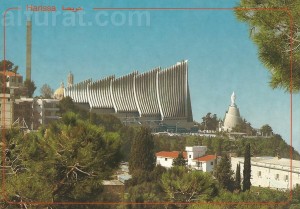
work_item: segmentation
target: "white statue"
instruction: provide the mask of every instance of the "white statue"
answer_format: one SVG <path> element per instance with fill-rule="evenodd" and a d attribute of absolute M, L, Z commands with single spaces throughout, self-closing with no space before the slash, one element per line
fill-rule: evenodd
<path fill-rule="evenodd" d="M 235 101 L 236 97 L 234 91 L 231 96 L 231 106 L 235 106 Z"/>

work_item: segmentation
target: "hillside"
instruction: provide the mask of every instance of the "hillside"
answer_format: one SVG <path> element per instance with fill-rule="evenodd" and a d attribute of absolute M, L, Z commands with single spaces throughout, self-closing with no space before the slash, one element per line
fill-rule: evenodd
<path fill-rule="evenodd" d="M 155 136 L 155 145 L 157 152 L 162 150 L 166 151 L 177 150 L 184 150 L 186 146 L 191 146 L 200 145 L 208 147 L 208 154 L 213 154 L 217 153 L 220 154 L 225 152 L 228 153 L 234 153 L 238 156 L 243 156 L 244 150 L 246 144 L 250 143 L 251 147 L 252 156 L 278 156 L 282 158 L 290 158 L 290 146 L 283 140 L 281 136 L 277 134 L 273 136 L 268 138 L 264 137 L 250 138 L 239 138 L 235 140 L 231 140 L 226 136 L 208 137 L 200 136 L 172 136 L 160 135 Z M 293 159 L 300 160 L 300 155 L 297 151 L 293 149 Z"/>

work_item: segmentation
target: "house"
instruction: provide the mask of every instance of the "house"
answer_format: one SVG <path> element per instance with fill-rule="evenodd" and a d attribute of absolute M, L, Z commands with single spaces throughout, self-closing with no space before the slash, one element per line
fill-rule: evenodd
<path fill-rule="evenodd" d="M 170 151 L 172 152 L 166 151 L 163 151 L 156 153 L 156 159 L 157 157 L 156 164 L 156 165 L 160 165 L 167 168 L 171 168 L 173 163 L 173 160 L 178 157 L 178 156 L 180 152 L 178 151 Z M 183 152 L 183 156 L 186 160 L 187 158 L 187 153 L 185 152 Z"/>
<path fill-rule="evenodd" d="M 292 188 L 296 187 L 296 185 L 300 185 L 300 161 L 295 160 L 291 160 L 287 158 L 283 158 L 273 157 L 263 156 L 265 157 L 251 157 L 251 182 L 252 186 L 263 187 L 280 190 L 288 190 Z M 244 165 L 244 157 L 231 157 L 232 169 L 235 173 L 237 164 L 240 164 L 241 172 L 241 178 Z"/>
<path fill-rule="evenodd" d="M 207 150 L 207 146 L 196 146 L 190 147 L 191 146 L 187 147 L 183 153 L 183 157 L 187 160 L 187 166 L 192 169 L 196 170 L 200 170 L 205 172 L 209 172 L 213 171 L 216 159 L 219 160 L 220 158 L 219 156 L 213 155 L 205 155 Z M 180 152 L 178 151 L 162 151 L 157 153 L 156 154 L 157 159 L 156 161 L 156 165 L 160 165 L 167 168 L 171 168 L 173 163 L 173 160 L 177 158 Z"/>

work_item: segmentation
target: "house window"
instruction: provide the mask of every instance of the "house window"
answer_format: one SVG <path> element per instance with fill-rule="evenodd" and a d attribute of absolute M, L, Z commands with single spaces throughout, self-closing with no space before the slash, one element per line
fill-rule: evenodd
<path fill-rule="evenodd" d="M 200 167 L 202 167 L 202 162 L 197 162 L 197 166 Z"/>
<path fill-rule="evenodd" d="M 276 180 L 279 180 L 279 174 L 276 174 L 275 177 Z"/>
<path fill-rule="evenodd" d="M 258 177 L 261 177 L 261 171 L 258 171 Z"/>
<path fill-rule="evenodd" d="M 288 179 L 288 175 L 285 175 L 284 181 L 285 180 L 287 183 Z"/>
<path fill-rule="evenodd" d="M 167 158 L 165 158 L 165 161 L 167 161 Z"/>
<path fill-rule="evenodd" d="M 211 162 L 211 165 L 213 165 L 213 162 Z"/>
<path fill-rule="evenodd" d="M 189 158 L 191 158 L 191 155 L 189 155 Z"/>

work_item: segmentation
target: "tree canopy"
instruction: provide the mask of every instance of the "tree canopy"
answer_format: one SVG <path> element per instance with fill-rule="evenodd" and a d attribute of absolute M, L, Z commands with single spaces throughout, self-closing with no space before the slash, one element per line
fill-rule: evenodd
<path fill-rule="evenodd" d="M 134 173 L 140 170 L 149 172 L 153 170 L 155 166 L 156 160 L 155 154 L 154 151 L 154 144 L 153 137 L 151 133 L 151 130 L 145 127 L 141 127 L 137 134 L 136 135 L 132 143 L 130 154 L 129 165 L 129 170 L 134 176 Z"/>
<path fill-rule="evenodd" d="M 218 190 L 215 182 L 210 174 L 202 172 L 196 171 L 188 171 L 187 167 L 178 166 L 171 168 L 166 172 L 162 175 L 162 186 L 167 196 L 168 201 L 175 202 L 188 202 L 207 201 L 211 199 L 218 194 Z"/>
<path fill-rule="evenodd" d="M 8 60 L 7 61 L 6 59 L 4 63 L 4 61 L 4 60 L 1 61 L 0 62 L 0 71 L 4 71 L 4 66 L 6 71 L 10 71 L 16 73 L 17 73 L 18 69 L 18 66 L 15 66 L 14 63 Z M 5 63 L 5 65 L 3 64 Z"/>
<path fill-rule="evenodd" d="M 102 189 L 102 180 L 111 178 L 112 173 L 118 166 L 121 159 L 120 147 L 121 145 L 119 133 L 106 132 L 103 128 L 82 120 L 74 113 L 67 113 L 61 122 L 53 123 L 47 127 L 43 127 L 37 132 L 32 132 L 24 135 L 21 131 L 14 129 L 7 132 L 7 145 L 8 149 L 7 153 L 5 175 L 6 173 L 6 189 L 9 201 L 22 201 L 26 202 L 39 201 L 49 202 L 56 201 L 97 201 L 101 195 Z M 2 162 L 0 170 L 4 169 Z"/>
<path fill-rule="evenodd" d="M 246 147 L 244 157 L 244 162 L 243 179 L 243 191 L 249 190 L 251 186 L 251 159 L 250 144 L 247 144 Z"/>
<path fill-rule="evenodd" d="M 186 166 L 187 164 L 187 160 L 184 158 L 183 153 L 184 152 L 179 152 L 178 157 L 173 160 L 173 164 L 171 165 L 176 166 Z"/>
<path fill-rule="evenodd" d="M 53 90 L 48 84 L 44 84 L 40 89 L 40 92 L 42 97 L 47 99 L 51 98 L 53 94 Z"/>
<path fill-rule="evenodd" d="M 226 189 L 230 191 L 233 191 L 234 189 L 234 185 L 233 172 L 231 169 L 231 162 L 229 156 L 226 154 L 224 154 L 221 159 L 217 164 L 217 166 L 215 172 L 215 176 L 216 178 L 224 189 Z"/>
<path fill-rule="evenodd" d="M 299 14 L 300 6 L 300 0 L 274 0 L 270 1 L 254 0 L 241 0 L 237 7 L 240 8 L 261 8 L 266 10 L 235 10 L 235 13 L 238 19 L 248 24 L 250 33 L 250 37 L 258 47 L 258 56 L 261 61 L 269 71 L 271 75 L 270 84 L 271 88 L 282 88 L 287 91 L 291 89 L 295 92 L 299 92 L 300 88 L 300 32 L 299 34 L 300 26 L 300 18 Z M 277 8 L 276 10 L 272 10 L 269 8 Z M 291 73 L 291 64 L 293 69 Z M 291 80 L 291 76 L 292 74 L 292 82 Z M 291 53 L 292 55 L 292 61 L 291 58 Z"/>
<path fill-rule="evenodd" d="M 36 90 L 36 86 L 34 82 L 35 81 L 32 81 L 27 79 L 24 81 L 24 85 L 27 89 L 27 91 L 28 97 L 32 98 L 35 90 Z"/>

